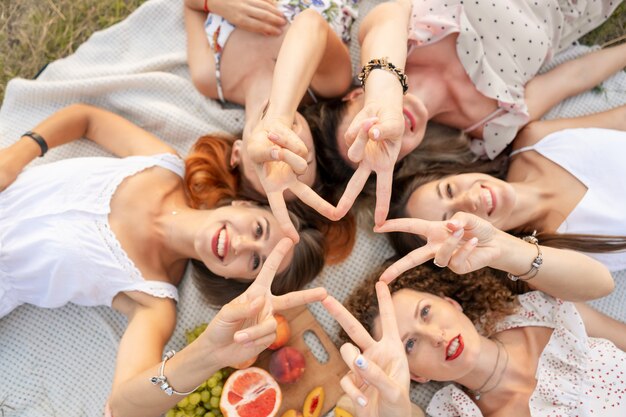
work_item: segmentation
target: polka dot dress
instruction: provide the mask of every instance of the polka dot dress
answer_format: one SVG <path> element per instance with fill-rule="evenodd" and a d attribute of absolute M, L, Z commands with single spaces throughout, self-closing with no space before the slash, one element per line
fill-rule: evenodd
<path fill-rule="evenodd" d="M 552 56 L 568 46 L 578 38 L 599 25 L 607 19 L 620 2 L 613 0 L 414 0 L 409 27 L 409 54 L 415 48 L 433 43 L 453 33 L 458 33 L 457 44 L 457 53 L 466 72 L 479 91 L 486 96 L 497 100 L 500 110 L 484 122 L 483 140 L 475 145 L 479 152 L 493 159 L 513 140 L 519 128 L 528 122 L 528 113 L 524 98 L 524 86 Z"/>
<path fill-rule="evenodd" d="M 614 344 L 607 340 L 588 337 L 581 318 L 573 304 L 555 299 L 540 292 L 532 292 L 519 296 L 521 307 L 517 314 L 507 317 L 497 328 L 497 332 L 519 327 L 532 326 L 552 327 L 554 331 L 539 360 L 536 374 L 537 384 L 529 402 L 530 415 L 534 417 L 585 417 L 589 416 L 618 417 L 626 416 L 626 353 L 616 348 Z M 466 393 L 452 383 L 436 393 L 427 409 L 428 414 L 434 417 L 471 416 L 482 416 L 480 410 Z"/>

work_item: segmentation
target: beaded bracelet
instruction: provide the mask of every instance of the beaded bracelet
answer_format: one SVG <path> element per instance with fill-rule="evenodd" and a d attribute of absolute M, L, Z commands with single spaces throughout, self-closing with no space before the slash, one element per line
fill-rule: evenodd
<path fill-rule="evenodd" d="M 160 368 L 158 376 L 154 376 L 149 379 L 153 385 L 159 385 L 159 387 L 163 392 L 169 396 L 175 395 L 185 396 L 189 395 L 195 391 L 197 387 L 190 391 L 186 392 L 181 392 L 177 391 L 168 383 L 167 378 L 164 374 L 164 370 L 165 364 L 168 360 L 174 356 L 176 352 L 174 350 L 170 350 L 165 353 Z"/>
<path fill-rule="evenodd" d="M 48 149 L 48 145 L 44 138 L 42 136 L 35 132 L 31 131 L 27 131 L 20 137 L 28 137 L 34 140 L 38 145 L 40 147 L 41 153 L 39 156 L 42 157 L 47 153 Z"/>
<path fill-rule="evenodd" d="M 407 78 L 404 72 L 393 64 L 389 62 L 387 56 L 379 59 L 377 58 L 371 60 L 363 66 L 361 71 L 357 77 L 360 83 L 363 88 L 365 87 L 365 83 L 368 77 L 372 70 L 377 69 L 382 69 L 392 73 L 396 75 L 399 80 L 403 90 L 403 94 L 406 94 L 408 90 Z"/>
<path fill-rule="evenodd" d="M 538 240 L 535 236 L 537 232 L 536 229 L 532 235 L 526 236 L 521 239 L 535 245 L 538 253 L 531 263 L 531 267 L 526 273 L 519 275 L 514 275 L 510 273 L 507 274 L 507 277 L 513 281 L 521 280 L 524 281 L 528 281 L 536 276 L 543 262 L 542 252 L 541 251 Z"/>

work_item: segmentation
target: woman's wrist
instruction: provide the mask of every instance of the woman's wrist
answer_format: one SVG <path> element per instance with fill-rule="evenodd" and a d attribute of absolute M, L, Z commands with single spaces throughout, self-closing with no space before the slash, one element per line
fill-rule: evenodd
<path fill-rule="evenodd" d="M 38 143 L 31 138 L 27 136 L 22 136 L 18 141 L 11 145 L 12 152 L 17 161 L 19 161 L 26 165 L 33 160 L 40 156 L 42 151 Z"/>
<path fill-rule="evenodd" d="M 536 246 L 519 238 L 504 232 L 500 232 L 497 236 L 497 245 L 500 249 L 500 256 L 489 266 L 493 268 L 504 271 L 515 276 L 522 276 L 529 271 L 531 265 L 537 254 L 537 250 Z"/>

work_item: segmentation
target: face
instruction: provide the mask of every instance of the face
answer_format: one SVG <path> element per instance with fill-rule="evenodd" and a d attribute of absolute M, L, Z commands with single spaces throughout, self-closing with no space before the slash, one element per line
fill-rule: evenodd
<path fill-rule="evenodd" d="M 402 144 L 398 160 L 400 160 L 413 150 L 423 139 L 428 117 L 425 107 L 416 97 L 409 93 L 403 96 L 403 104 L 404 132 L 402 138 Z M 363 109 L 365 100 L 363 89 L 358 88 L 352 91 L 343 98 L 348 102 L 346 110 L 338 126 L 336 135 L 339 152 L 351 168 L 356 168 L 358 165 L 348 159 L 347 155 L 348 147 L 344 139 L 346 131 L 357 114 Z"/>
<path fill-rule="evenodd" d="M 316 157 L 313 139 L 308 123 L 300 113 L 296 113 L 292 129 L 304 143 L 307 148 L 308 152 L 306 159 L 308 166 L 306 172 L 298 177 L 301 182 L 309 186 L 313 186 L 316 175 Z M 239 165 L 245 178 L 254 188 L 258 192 L 264 195 L 265 192 L 243 143 L 243 141 L 239 140 L 234 143 L 231 158 L 231 165 Z M 288 199 L 294 198 L 293 194 L 286 192 L 284 196 Z M 248 129 L 245 129 L 244 135 L 248 134 Z"/>
<path fill-rule="evenodd" d="M 272 250 L 281 239 L 286 236 L 282 231 L 278 222 L 269 210 L 263 209 L 246 202 L 235 202 L 231 205 L 220 207 L 212 211 L 206 222 L 198 230 L 194 244 L 201 261 L 205 264 L 210 271 L 221 276 L 248 281 L 255 279 Z M 291 261 L 293 253 L 288 253 L 279 267 L 278 272 L 282 272 Z"/>
<path fill-rule="evenodd" d="M 463 313 L 460 305 L 451 299 L 407 289 L 402 289 L 392 295 L 399 332 L 407 357 L 412 380 L 423 382 L 427 380 L 446 381 L 454 381 L 464 376 L 475 367 L 481 348 L 481 339 L 472 323 Z M 374 329 L 374 337 L 380 337 L 380 318 L 376 318 Z"/>
<path fill-rule="evenodd" d="M 417 188 L 411 195 L 407 202 L 407 214 L 411 217 L 437 221 L 450 219 L 458 210 L 474 214 L 490 222 L 500 229 L 507 230 L 506 224 L 512 213 L 516 200 L 516 194 L 514 189 L 509 183 L 485 174 L 474 173 L 449 176 L 438 180 L 429 182 Z"/>

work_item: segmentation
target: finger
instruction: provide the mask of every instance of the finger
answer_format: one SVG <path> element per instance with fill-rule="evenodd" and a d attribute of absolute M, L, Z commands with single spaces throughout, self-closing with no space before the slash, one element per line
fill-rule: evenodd
<path fill-rule="evenodd" d="M 279 223 L 283 231 L 294 243 L 298 243 L 300 238 L 298 233 L 290 218 L 282 192 L 276 191 L 278 192 L 271 192 L 267 193 L 268 202 L 274 215 Z"/>
<path fill-rule="evenodd" d="M 261 310 L 264 304 L 264 297 L 258 297 L 252 300 L 246 299 L 245 294 L 223 306 L 215 318 L 223 323 L 230 324 L 238 323 L 245 320 L 256 316 Z"/>
<path fill-rule="evenodd" d="M 344 139 L 348 145 L 352 144 L 362 129 L 365 133 L 378 121 L 378 117 L 375 116 L 371 117 L 367 117 L 362 119 L 357 115 L 346 131 L 344 135 Z"/>
<path fill-rule="evenodd" d="M 260 339 L 268 335 L 275 335 L 277 325 L 276 321 L 273 316 L 270 315 L 268 318 L 257 324 L 238 331 L 234 335 L 234 341 L 241 344 L 246 343 L 254 343 L 258 339 Z"/>
<path fill-rule="evenodd" d="M 349 375 L 345 375 L 340 381 L 340 386 L 352 401 L 354 404 L 358 404 L 360 407 L 366 407 L 368 403 L 367 397 L 358 389 L 355 383 Z"/>
<path fill-rule="evenodd" d="M 414 250 L 387 268 L 380 277 L 379 280 L 388 284 L 392 282 L 393 280 L 406 271 L 418 265 L 420 265 L 433 257 L 432 249 L 427 246 L 423 246 Z"/>
<path fill-rule="evenodd" d="M 393 304 L 391 294 L 387 284 L 379 281 L 375 284 L 380 314 L 383 337 L 391 337 L 399 340 L 399 335 L 396 318 L 394 305 Z"/>
<path fill-rule="evenodd" d="M 361 353 L 360 349 L 356 346 L 351 343 L 344 343 L 340 348 L 340 353 L 342 358 L 353 374 L 354 382 L 357 387 L 361 387 L 364 383 L 363 378 L 361 378 L 355 370 L 356 367 L 355 362 L 356 359 Z"/>
<path fill-rule="evenodd" d="M 335 218 L 338 219 L 343 218 L 353 205 L 356 199 L 364 187 L 368 179 L 371 172 L 369 168 L 360 165 L 355 172 L 348 183 L 342 196 L 339 201 L 335 210 Z"/>
<path fill-rule="evenodd" d="M 321 287 L 293 292 L 279 296 L 275 296 L 273 299 L 274 310 L 279 311 L 284 310 L 303 305 L 324 300 L 327 296 L 327 290 Z"/>
<path fill-rule="evenodd" d="M 387 139 L 392 140 L 401 140 L 405 127 L 404 116 L 400 114 L 400 118 L 394 116 L 392 117 L 382 117 L 378 119 L 380 120 L 368 129 L 368 138 L 374 140 L 383 140 Z"/>
<path fill-rule="evenodd" d="M 369 140 L 367 130 L 360 129 L 357 134 L 355 139 L 353 143 L 349 146 L 347 154 L 348 158 L 353 162 L 357 163 L 363 160 L 365 149 Z"/>
<path fill-rule="evenodd" d="M 276 273 L 285 255 L 292 250 L 293 244 L 292 240 L 288 238 L 284 238 L 279 241 L 265 261 L 262 268 L 254 282 L 255 284 L 260 285 L 268 289 L 270 289 Z"/>
<path fill-rule="evenodd" d="M 298 182 L 289 188 L 292 192 L 295 195 L 302 201 L 322 215 L 332 220 L 338 220 L 336 217 L 336 208 L 320 196 L 307 185 L 298 181 Z"/>
<path fill-rule="evenodd" d="M 382 225 L 385 221 L 388 215 L 392 189 L 393 173 L 393 168 L 389 166 L 389 169 L 376 173 L 377 177 L 376 192 L 375 221 L 375 225 Z"/>
<path fill-rule="evenodd" d="M 399 219 L 393 219 L 387 220 L 383 223 L 374 227 L 374 231 L 379 233 L 396 232 L 403 232 L 426 236 L 431 225 L 436 222 L 415 218 L 401 218 Z"/>
<path fill-rule="evenodd" d="M 473 252 L 477 245 L 478 240 L 475 236 L 469 240 L 456 251 L 449 260 L 448 267 L 455 272 L 461 273 L 465 272 L 467 268 L 464 266 L 469 264 L 468 259 Z"/>
<path fill-rule="evenodd" d="M 293 170 L 299 174 L 301 174 L 305 172 L 308 166 L 306 159 L 303 158 L 287 149 L 282 148 L 278 146 L 248 146 L 248 152 L 251 160 L 257 164 L 261 164 L 269 162 L 282 161 L 288 164 Z"/>
<path fill-rule="evenodd" d="M 257 0 L 253 1 L 254 6 L 261 8 L 275 16 L 279 18 L 283 23 L 283 24 L 287 23 L 287 22 L 283 14 L 276 6 L 275 0 Z"/>
<path fill-rule="evenodd" d="M 453 233 L 440 245 L 435 254 L 434 259 L 435 264 L 441 267 L 449 266 L 450 259 L 459 246 L 459 243 L 463 236 L 464 230 L 462 229 L 458 229 Z"/>
<path fill-rule="evenodd" d="M 276 36 L 280 35 L 283 31 L 278 27 L 284 25 L 284 23 L 276 24 L 269 24 L 265 21 L 253 17 L 247 16 L 242 16 L 239 20 L 236 25 L 238 27 L 246 30 L 250 32 L 253 32 L 271 36 Z"/>
<path fill-rule="evenodd" d="M 273 130 L 268 133 L 268 139 L 283 148 L 287 149 L 296 154 L 304 158 L 308 155 L 308 149 L 300 137 L 295 134 L 292 130 L 284 128 L 276 127 L 277 132 Z"/>
<path fill-rule="evenodd" d="M 363 350 L 367 349 L 375 343 L 374 339 L 370 336 L 361 323 L 340 303 L 333 296 L 328 296 L 321 302 L 324 307 L 335 319 L 346 332 L 351 339 Z"/>
<path fill-rule="evenodd" d="M 356 367 L 355 373 L 363 379 L 368 381 L 369 385 L 375 387 L 384 398 L 404 398 L 404 396 L 397 396 L 397 390 L 402 389 L 394 381 L 393 377 L 385 373 L 375 362 L 367 360 L 362 354 L 354 361 L 359 364 Z"/>

